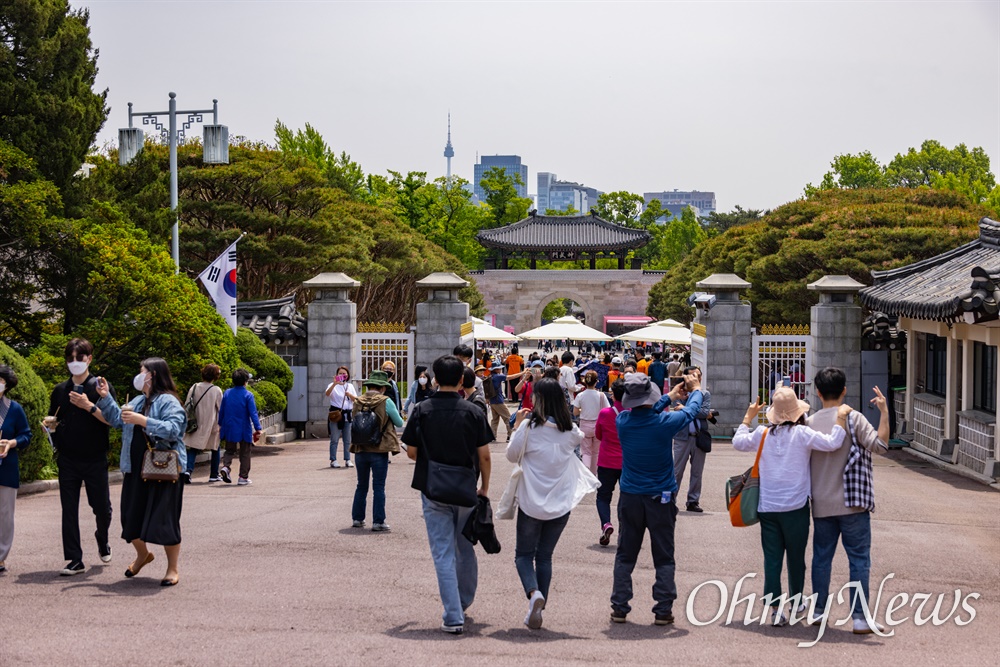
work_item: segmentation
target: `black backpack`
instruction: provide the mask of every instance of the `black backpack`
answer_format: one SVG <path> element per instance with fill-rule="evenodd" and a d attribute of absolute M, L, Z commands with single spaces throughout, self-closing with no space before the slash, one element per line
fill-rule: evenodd
<path fill-rule="evenodd" d="M 489 377 L 483 378 L 483 395 L 487 400 L 491 400 L 497 396 L 496 386 L 493 381 L 492 377 L 487 376 Z"/>
<path fill-rule="evenodd" d="M 380 446 L 383 434 L 383 429 L 378 416 L 372 406 L 355 403 L 352 414 L 351 431 L 351 438 L 352 444 L 371 446 Z"/>

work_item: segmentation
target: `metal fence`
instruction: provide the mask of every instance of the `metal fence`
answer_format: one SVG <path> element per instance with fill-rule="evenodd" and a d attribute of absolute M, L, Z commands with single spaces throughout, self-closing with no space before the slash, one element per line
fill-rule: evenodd
<path fill-rule="evenodd" d="M 792 387 L 800 399 L 807 401 L 813 373 L 811 366 L 811 351 L 812 340 L 807 326 L 764 325 L 759 335 L 755 329 L 753 335 L 753 349 L 754 359 L 752 373 L 752 386 L 761 401 L 769 404 L 772 392 L 782 384 L 784 377 L 790 377 Z M 758 424 L 767 423 L 763 410 L 758 416 Z"/>

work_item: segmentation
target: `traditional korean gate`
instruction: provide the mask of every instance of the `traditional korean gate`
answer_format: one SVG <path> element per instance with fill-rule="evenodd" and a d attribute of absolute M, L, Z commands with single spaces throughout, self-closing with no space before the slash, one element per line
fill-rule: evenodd
<path fill-rule="evenodd" d="M 753 338 L 753 347 L 754 361 L 752 371 L 752 386 L 757 396 L 764 402 L 769 404 L 771 395 L 775 388 L 781 385 L 785 375 L 791 378 L 793 388 L 800 399 L 809 400 L 814 372 L 811 366 L 811 351 L 812 341 L 808 325 L 763 325 L 758 333 L 754 329 Z M 766 423 L 766 418 L 763 410 L 758 417 L 758 423 Z"/>
<path fill-rule="evenodd" d="M 411 384 L 414 378 L 413 356 L 414 352 L 414 334 L 407 332 L 408 327 L 403 323 L 362 323 L 357 324 L 356 347 L 356 368 L 358 384 L 376 370 L 380 370 L 384 361 L 392 361 L 396 368 L 395 378 L 399 389 L 401 402 L 405 402 Z"/>

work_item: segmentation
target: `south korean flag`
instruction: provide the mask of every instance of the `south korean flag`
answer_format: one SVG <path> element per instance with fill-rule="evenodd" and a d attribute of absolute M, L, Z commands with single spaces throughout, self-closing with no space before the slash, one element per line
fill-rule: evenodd
<path fill-rule="evenodd" d="M 237 327 L 237 318 L 236 313 L 237 295 L 236 282 L 237 278 L 236 249 L 237 239 L 211 264 L 198 276 L 206 288 L 215 305 L 218 312 L 227 322 L 235 335 Z"/>

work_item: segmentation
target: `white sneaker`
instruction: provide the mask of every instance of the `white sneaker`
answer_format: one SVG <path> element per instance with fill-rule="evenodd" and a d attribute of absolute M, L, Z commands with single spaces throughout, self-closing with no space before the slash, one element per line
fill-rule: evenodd
<path fill-rule="evenodd" d="M 773 616 L 772 626 L 777 627 L 783 627 L 788 625 L 788 619 L 779 609 L 775 609 Z"/>
<path fill-rule="evenodd" d="M 333 462 L 332 460 L 331 467 L 334 468 L 338 468 L 338 469 L 342 467 L 339 461 L 334 460 Z"/>
<path fill-rule="evenodd" d="M 252 484 L 252 481 L 247 478 L 240 477 L 238 480 L 237 484 L 240 485 L 248 485 Z"/>
<path fill-rule="evenodd" d="M 531 629 L 540 629 L 542 626 L 542 612 L 545 602 L 545 598 L 540 592 L 536 590 L 532 594 L 529 600 L 528 607 L 528 613 L 524 621 L 525 625 Z"/>
<path fill-rule="evenodd" d="M 872 624 L 871 626 L 866 618 L 855 618 L 853 621 L 853 634 L 865 635 L 866 634 L 873 634 L 876 628 L 880 632 L 884 632 L 885 628 L 878 623 L 873 621 L 874 625 L 874 630 Z"/>
<path fill-rule="evenodd" d="M 352 461 L 349 460 L 345 462 L 345 467 L 349 468 L 353 468 L 355 467 Z"/>

